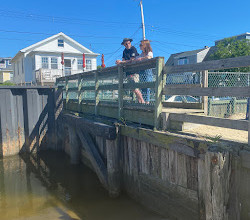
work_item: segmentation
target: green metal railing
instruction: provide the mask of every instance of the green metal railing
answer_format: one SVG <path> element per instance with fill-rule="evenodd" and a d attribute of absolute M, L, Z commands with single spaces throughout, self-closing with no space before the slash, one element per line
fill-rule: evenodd
<path fill-rule="evenodd" d="M 158 57 L 153 59 L 106 68 L 101 70 L 97 70 L 58 78 L 56 82 L 56 86 L 63 86 L 64 110 L 84 114 L 90 114 L 98 116 L 103 116 L 113 118 L 120 120 L 124 123 L 131 122 L 153 126 L 154 128 L 159 129 L 161 120 L 160 121 L 162 106 L 163 77 L 165 76 L 162 72 L 164 64 L 164 58 Z M 144 95 L 145 103 L 139 103 L 133 91 L 138 90 Z M 131 76 L 133 76 L 133 80 L 130 80 Z"/>

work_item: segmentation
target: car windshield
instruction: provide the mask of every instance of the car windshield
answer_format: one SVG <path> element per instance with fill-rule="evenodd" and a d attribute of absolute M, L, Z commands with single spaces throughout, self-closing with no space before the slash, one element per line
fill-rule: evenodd
<path fill-rule="evenodd" d="M 193 97 L 189 96 L 184 97 L 186 98 L 187 102 L 197 102 L 197 99 Z"/>

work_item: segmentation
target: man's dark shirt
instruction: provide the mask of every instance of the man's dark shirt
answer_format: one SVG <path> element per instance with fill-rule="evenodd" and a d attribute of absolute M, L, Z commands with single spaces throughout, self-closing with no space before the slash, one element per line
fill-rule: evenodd
<path fill-rule="evenodd" d="M 129 59 L 134 58 L 139 55 L 135 47 L 133 45 L 130 49 L 126 49 L 126 47 L 123 52 L 123 57 L 122 58 L 126 60 L 131 60 Z"/>

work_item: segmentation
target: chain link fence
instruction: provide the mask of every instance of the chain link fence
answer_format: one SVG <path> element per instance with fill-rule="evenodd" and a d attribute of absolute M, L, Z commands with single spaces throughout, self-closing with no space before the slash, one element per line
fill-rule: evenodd
<path fill-rule="evenodd" d="M 214 96 L 212 97 L 208 97 L 208 115 L 210 116 L 226 118 L 245 119 L 246 117 L 247 105 L 247 101 L 248 97 L 228 97 L 230 96 L 224 97 Z M 208 87 L 245 87 L 250 85 L 250 72 L 208 72 Z M 168 74 L 166 80 L 166 85 L 181 84 L 201 84 L 203 80 L 202 81 L 202 76 L 201 72 L 185 72 L 187 73 L 173 74 Z M 195 96 L 196 97 L 188 96 L 166 96 L 166 101 L 173 102 L 201 102 L 203 98 Z"/>

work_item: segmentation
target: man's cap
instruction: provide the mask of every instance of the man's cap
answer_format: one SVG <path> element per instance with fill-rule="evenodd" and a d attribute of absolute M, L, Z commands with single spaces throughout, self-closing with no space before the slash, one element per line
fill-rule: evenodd
<path fill-rule="evenodd" d="M 124 38 L 121 44 L 122 45 L 124 45 L 125 42 L 128 41 L 132 42 L 134 40 L 130 38 Z"/>

